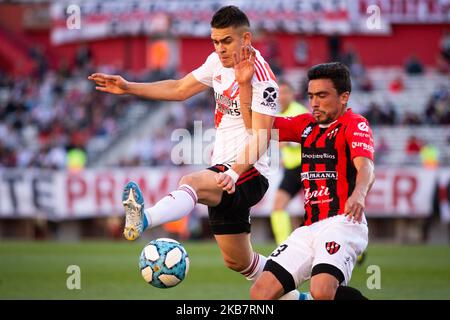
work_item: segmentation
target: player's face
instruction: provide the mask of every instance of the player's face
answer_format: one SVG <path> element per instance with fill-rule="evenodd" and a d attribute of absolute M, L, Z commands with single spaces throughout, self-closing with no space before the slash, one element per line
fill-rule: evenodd
<path fill-rule="evenodd" d="M 234 66 L 233 54 L 234 52 L 238 53 L 243 45 L 250 45 L 250 33 L 244 28 L 239 28 L 229 27 L 221 29 L 213 28 L 211 30 L 211 38 L 215 48 L 215 51 L 219 56 L 221 62 L 224 67 L 229 68 Z"/>
<path fill-rule="evenodd" d="M 279 99 L 281 107 L 281 111 L 283 112 L 287 109 L 289 105 L 294 99 L 294 93 L 292 89 L 287 85 L 285 84 L 281 84 L 279 88 L 279 94 L 280 92 Z"/>
<path fill-rule="evenodd" d="M 318 124 L 328 124 L 334 121 L 345 112 L 345 108 L 347 104 L 349 96 L 349 92 L 345 92 L 339 95 L 332 82 L 330 79 L 318 79 L 309 81 L 308 90 L 309 102 L 312 109 L 312 113 Z"/>

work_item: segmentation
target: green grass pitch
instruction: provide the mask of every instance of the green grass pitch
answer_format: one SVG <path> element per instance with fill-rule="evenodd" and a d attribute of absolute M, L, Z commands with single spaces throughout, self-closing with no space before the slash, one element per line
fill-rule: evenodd
<path fill-rule="evenodd" d="M 225 268 L 217 246 L 214 242 L 187 242 L 183 243 L 191 259 L 190 271 L 186 279 L 176 287 L 168 289 L 157 289 L 145 283 L 138 269 L 138 257 L 146 242 L 87 242 L 69 243 L 47 242 L 17 242 L 1 241 L 0 246 L 0 299 L 136 299 L 195 300 L 248 299 L 250 284 L 240 275 Z M 450 246 L 406 246 L 383 244 L 371 244 L 368 249 L 368 256 L 363 265 L 355 267 L 350 285 L 360 289 L 369 299 L 450 299 Z M 81 290 L 67 290 L 66 282 L 70 274 L 66 273 L 68 265 L 78 265 L 81 270 Z M 367 272 L 369 265 L 378 265 L 381 271 L 381 289 L 368 289 L 367 282 L 371 274 Z M 274 244 L 254 245 L 258 251 L 267 255 L 274 249 Z M 308 289 L 308 282 L 301 287 L 304 292 Z"/>

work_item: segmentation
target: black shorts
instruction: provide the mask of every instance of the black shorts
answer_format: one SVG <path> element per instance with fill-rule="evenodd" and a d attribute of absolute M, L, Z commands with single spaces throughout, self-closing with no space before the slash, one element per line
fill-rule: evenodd
<path fill-rule="evenodd" d="M 251 228 L 250 221 L 250 208 L 256 204 L 262 199 L 268 188 L 269 184 L 267 178 L 260 174 L 258 170 L 252 168 L 240 176 L 236 183 L 235 192 L 229 195 L 226 191 L 223 192 L 221 202 L 216 207 L 208 207 L 209 221 L 213 234 L 227 234 L 250 233 Z M 219 164 L 206 169 L 219 173 L 228 170 L 227 166 Z"/>
<path fill-rule="evenodd" d="M 297 167 L 293 169 L 284 169 L 283 177 L 281 182 L 279 186 L 279 189 L 281 189 L 285 191 L 289 194 L 290 194 L 291 198 L 295 196 L 301 189 L 302 188 L 301 179 L 301 167 Z"/>

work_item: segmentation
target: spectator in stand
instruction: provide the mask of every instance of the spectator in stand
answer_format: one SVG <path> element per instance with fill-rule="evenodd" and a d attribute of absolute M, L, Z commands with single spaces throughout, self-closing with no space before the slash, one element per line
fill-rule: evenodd
<path fill-rule="evenodd" d="M 307 64 L 309 60 L 309 47 L 308 42 L 304 39 L 298 39 L 295 44 L 294 53 L 295 62 L 299 65 L 303 66 Z"/>
<path fill-rule="evenodd" d="M 429 169 L 434 169 L 438 168 L 439 164 L 439 151 L 435 145 L 431 143 L 426 143 L 421 147 L 420 152 L 420 157 L 423 167 Z"/>
<path fill-rule="evenodd" d="M 369 74 L 365 73 L 359 82 L 359 89 L 364 92 L 372 92 L 374 88 L 373 82 L 372 81 L 368 75 Z"/>
<path fill-rule="evenodd" d="M 78 68 L 83 69 L 87 67 L 91 64 L 92 57 L 92 53 L 88 45 L 89 44 L 83 43 L 78 47 L 75 58 L 75 64 Z"/>
<path fill-rule="evenodd" d="M 403 115 L 402 125 L 419 125 L 423 124 L 422 116 L 416 113 L 411 112 L 409 111 L 405 111 Z"/>
<path fill-rule="evenodd" d="M 440 41 L 440 51 L 442 56 L 445 60 L 446 62 L 450 64 L 450 33 L 448 29 L 447 28 L 444 32 L 442 37 Z"/>
<path fill-rule="evenodd" d="M 328 42 L 329 58 L 329 62 L 333 62 L 338 61 L 340 60 L 341 52 L 341 38 L 339 34 L 338 33 L 334 33 L 334 34 L 328 37 Z"/>
<path fill-rule="evenodd" d="M 387 161 L 386 160 L 386 156 L 390 154 L 391 151 L 389 145 L 388 145 L 384 136 L 380 136 L 378 140 L 375 144 L 375 155 L 376 153 L 375 162 L 377 164 L 385 164 L 389 162 Z"/>
<path fill-rule="evenodd" d="M 419 164 L 420 162 L 420 151 L 423 145 L 423 142 L 418 138 L 414 135 L 411 135 L 408 139 L 406 143 L 405 150 L 406 160 L 405 158 L 405 163 L 410 164 Z"/>
<path fill-rule="evenodd" d="M 423 65 L 415 55 L 411 55 L 407 60 L 405 64 L 405 70 L 407 74 L 412 75 L 420 75 L 424 73 L 424 69 Z"/>
<path fill-rule="evenodd" d="M 398 113 L 397 113 L 395 105 L 390 101 L 387 101 L 385 104 L 385 116 L 386 114 L 385 123 L 387 125 L 396 125 L 398 122 Z"/>
<path fill-rule="evenodd" d="M 347 67 L 351 69 L 353 65 L 359 61 L 359 58 L 357 53 L 353 46 L 350 43 L 347 47 L 346 51 L 342 55 L 340 58 L 340 61 L 346 65 L 347 65 Z"/>
<path fill-rule="evenodd" d="M 276 77 L 281 77 L 283 74 L 283 70 L 282 66 L 280 49 L 276 37 L 272 33 L 268 33 L 262 30 L 261 38 L 261 42 L 258 47 L 261 53 L 266 59 Z"/>
<path fill-rule="evenodd" d="M 389 86 L 389 90 L 392 94 L 396 94 L 402 92 L 404 89 L 404 83 L 403 78 L 401 75 L 397 75 L 390 83 Z"/>
<path fill-rule="evenodd" d="M 381 125 L 385 124 L 389 121 L 387 115 L 383 112 L 381 108 L 377 103 L 373 102 L 371 102 L 369 106 L 368 111 L 363 115 L 368 121 L 372 126 Z"/>

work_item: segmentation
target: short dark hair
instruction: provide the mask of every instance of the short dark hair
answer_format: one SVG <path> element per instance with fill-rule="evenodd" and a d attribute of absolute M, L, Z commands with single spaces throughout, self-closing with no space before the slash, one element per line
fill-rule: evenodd
<path fill-rule="evenodd" d="M 250 28 L 250 23 L 245 13 L 235 6 L 225 6 L 219 9 L 213 16 L 211 20 L 211 27 L 213 28 L 222 29 L 230 27 L 234 27 L 235 28 L 245 26 Z"/>
<path fill-rule="evenodd" d="M 325 79 L 329 79 L 333 82 L 334 86 L 337 91 L 339 95 L 345 92 L 351 92 L 351 83 L 350 72 L 347 66 L 339 62 L 334 62 L 330 63 L 325 63 L 316 65 L 310 68 L 308 72 L 308 80 Z"/>

